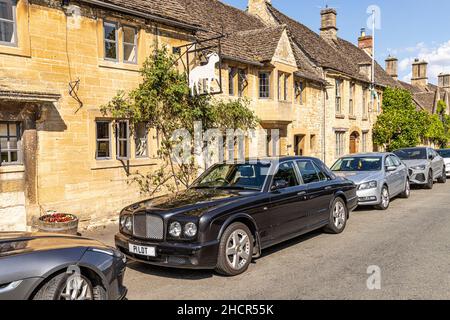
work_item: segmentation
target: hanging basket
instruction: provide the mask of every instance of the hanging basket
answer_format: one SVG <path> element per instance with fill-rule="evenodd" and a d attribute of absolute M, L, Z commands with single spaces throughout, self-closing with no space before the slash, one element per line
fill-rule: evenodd
<path fill-rule="evenodd" d="M 39 232 L 54 233 L 74 235 L 77 235 L 78 231 L 78 225 L 79 219 L 75 215 L 63 213 L 51 213 L 40 217 L 38 220 L 38 225 L 37 225 Z"/>

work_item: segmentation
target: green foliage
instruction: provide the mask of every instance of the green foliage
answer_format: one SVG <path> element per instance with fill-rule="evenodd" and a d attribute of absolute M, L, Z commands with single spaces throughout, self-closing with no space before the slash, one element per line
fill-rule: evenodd
<path fill-rule="evenodd" d="M 178 129 L 186 129 L 192 134 L 194 130 L 194 121 L 202 121 L 203 128 L 234 129 L 240 129 L 245 130 L 256 127 L 258 120 L 252 111 L 248 108 L 249 102 L 245 100 L 227 101 L 214 101 L 209 95 L 192 97 L 188 88 L 186 75 L 179 72 L 175 66 L 177 58 L 169 53 L 166 47 L 155 50 L 154 54 L 146 60 L 141 71 L 142 81 L 138 87 L 128 93 L 121 91 L 108 103 L 101 108 L 103 114 L 111 116 L 116 119 L 128 119 L 134 124 L 141 122 L 146 123 L 148 128 L 155 128 L 160 136 L 160 147 L 158 153 L 162 160 L 162 164 L 153 172 L 144 175 L 137 172 L 135 180 L 140 186 L 141 191 L 153 194 L 164 189 L 168 191 L 179 190 L 179 185 L 187 187 L 197 175 L 198 169 L 193 157 L 189 163 L 175 163 L 172 156 L 177 142 L 172 140 L 172 133 Z"/>
<path fill-rule="evenodd" d="M 384 146 L 387 151 L 392 151 L 396 149 L 416 146 L 422 142 L 432 142 L 441 145 L 447 145 L 449 138 L 449 127 L 445 125 L 448 117 L 443 112 L 446 108 L 445 104 L 439 103 L 438 108 L 438 114 L 432 115 L 424 111 L 417 111 L 410 92 L 396 88 L 387 88 L 384 93 L 383 100 L 383 112 L 378 118 L 373 130 L 374 134 L 374 143 Z"/>

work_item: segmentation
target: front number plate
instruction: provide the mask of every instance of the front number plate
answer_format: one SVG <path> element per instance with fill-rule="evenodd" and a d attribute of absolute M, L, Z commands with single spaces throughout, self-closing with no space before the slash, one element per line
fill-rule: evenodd
<path fill-rule="evenodd" d="M 155 257 L 156 255 L 156 249 L 157 248 L 153 247 L 142 246 L 129 243 L 129 249 L 130 253 L 144 256 Z"/>

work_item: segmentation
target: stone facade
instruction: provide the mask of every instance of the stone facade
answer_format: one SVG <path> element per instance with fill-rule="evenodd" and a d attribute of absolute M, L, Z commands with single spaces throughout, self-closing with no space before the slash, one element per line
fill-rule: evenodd
<path fill-rule="evenodd" d="M 78 215 L 83 224 L 100 222 L 115 216 L 118 210 L 126 204 L 139 200 L 141 196 L 137 187 L 128 183 L 130 179 L 127 173 L 131 169 L 145 171 L 151 169 L 157 162 L 154 132 L 149 132 L 150 153 L 147 158 L 139 159 L 134 156 L 135 146 L 131 138 L 131 160 L 124 162 L 115 159 L 116 145 L 112 138 L 111 149 L 111 160 L 96 160 L 96 134 L 95 121 L 103 118 L 99 107 L 110 100 L 118 90 L 127 90 L 135 87 L 140 81 L 139 68 L 145 58 L 151 54 L 153 45 L 177 46 L 192 41 L 191 31 L 151 22 L 132 16 L 82 5 L 76 8 L 81 15 L 66 14 L 67 10 L 60 7 L 60 1 L 33 1 L 19 0 L 17 4 L 18 40 L 16 46 L 0 46 L 0 121 L 22 122 L 23 161 L 18 164 L 0 166 L 0 229 L 24 229 L 32 224 L 33 220 L 47 210 L 57 210 Z M 108 61 L 104 59 L 103 20 L 114 22 L 119 26 L 118 37 L 119 45 L 123 40 L 122 25 L 135 27 L 137 31 L 137 64 L 123 63 L 122 50 L 118 50 L 118 61 Z M 31 118 L 24 119 L 24 111 L 32 105 L 34 109 Z M 78 101 L 69 92 L 69 84 L 74 85 Z"/>

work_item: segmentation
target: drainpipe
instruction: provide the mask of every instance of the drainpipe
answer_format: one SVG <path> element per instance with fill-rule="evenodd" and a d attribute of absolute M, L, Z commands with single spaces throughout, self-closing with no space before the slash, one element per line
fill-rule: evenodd
<path fill-rule="evenodd" d="M 327 85 L 322 83 L 323 106 L 323 115 L 322 134 L 322 153 L 323 161 L 326 165 L 326 128 L 327 114 L 326 110 L 327 90 Z M 326 82 L 326 70 L 324 73 L 324 78 Z"/>

